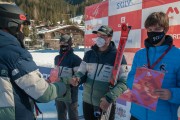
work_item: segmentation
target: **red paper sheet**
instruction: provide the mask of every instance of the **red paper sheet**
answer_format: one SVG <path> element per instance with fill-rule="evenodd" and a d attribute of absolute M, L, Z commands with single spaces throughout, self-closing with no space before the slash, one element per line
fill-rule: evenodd
<path fill-rule="evenodd" d="M 49 82 L 51 83 L 59 81 L 58 75 L 59 71 L 59 67 L 54 67 L 56 68 L 51 69 L 50 73 Z"/>
<path fill-rule="evenodd" d="M 161 89 L 162 82 L 164 78 L 164 73 L 150 69 L 143 67 L 139 68 L 137 68 L 133 84 L 133 86 L 132 90 L 128 90 L 123 94 L 120 97 L 120 98 L 128 101 L 133 102 L 140 105 L 145 107 L 151 110 L 155 111 L 156 109 L 157 104 L 158 100 L 158 96 L 153 93 L 155 89 Z"/>

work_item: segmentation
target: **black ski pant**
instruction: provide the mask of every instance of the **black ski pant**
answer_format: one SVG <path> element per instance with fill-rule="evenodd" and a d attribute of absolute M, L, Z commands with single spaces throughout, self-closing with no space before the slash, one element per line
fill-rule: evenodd
<path fill-rule="evenodd" d="M 85 120 L 100 120 L 98 118 L 94 116 L 94 112 L 97 111 L 94 109 L 98 107 L 96 106 L 94 106 L 88 103 L 84 102 L 83 103 L 83 113 Z M 109 120 L 114 120 L 115 119 L 115 115 L 116 103 L 112 103 L 112 106 L 110 114 Z"/>

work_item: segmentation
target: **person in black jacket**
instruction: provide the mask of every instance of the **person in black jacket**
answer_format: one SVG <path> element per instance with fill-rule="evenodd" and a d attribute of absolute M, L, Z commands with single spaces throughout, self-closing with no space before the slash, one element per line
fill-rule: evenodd
<path fill-rule="evenodd" d="M 8 3 L 0 2 L 0 120 L 34 120 L 34 115 L 33 111 L 34 109 L 31 105 L 31 101 L 44 102 L 48 102 L 64 95 L 66 91 L 66 87 L 64 83 L 58 82 L 51 84 L 47 83 L 43 78 L 41 73 L 39 71 L 37 66 L 33 60 L 31 54 L 26 50 L 22 44 L 23 35 L 22 30 L 25 24 L 29 26 L 30 22 L 26 15 L 17 5 Z"/>
<path fill-rule="evenodd" d="M 75 87 L 70 85 L 71 84 L 67 82 L 67 78 L 72 77 L 77 71 L 78 68 L 81 62 L 81 58 L 76 55 L 73 53 L 73 49 L 71 48 L 72 44 L 72 37 L 66 34 L 60 37 L 60 54 L 55 57 L 54 62 L 55 66 L 58 66 L 59 68 L 59 75 L 60 81 L 65 83 L 67 88 L 66 96 L 55 99 L 58 116 L 58 120 L 67 120 L 67 114 L 68 112 L 69 120 L 78 120 L 78 86 Z"/>

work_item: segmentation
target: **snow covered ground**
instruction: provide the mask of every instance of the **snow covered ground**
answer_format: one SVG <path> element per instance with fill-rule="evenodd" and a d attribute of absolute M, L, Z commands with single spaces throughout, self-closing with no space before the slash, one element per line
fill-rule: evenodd
<path fill-rule="evenodd" d="M 54 62 L 54 57 L 59 54 L 58 51 L 52 50 L 45 50 L 41 51 L 41 50 L 36 52 L 34 51 L 30 51 L 32 56 L 33 56 L 33 60 L 35 61 L 37 65 L 43 67 L 47 67 L 52 68 L 54 65 L 53 66 Z M 83 59 L 84 53 L 83 51 L 75 51 L 74 53 L 79 56 L 79 57 Z"/>
<path fill-rule="evenodd" d="M 36 63 L 39 66 L 44 67 L 51 68 L 55 65 L 53 65 L 54 61 L 54 57 L 59 54 L 58 51 L 52 51 L 48 50 L 50 51 L 37 51 L 39 52 L 30 51 L 33 57 L 33 59 Z M 39 103 L 38 105 L 40 109 L 43 113 L 43 120 L 57 120 L 57 115 L 56 110 L 55 103 L 56 102 L 52 101 L 48 103 Z M 78 97 L 79 101 L 78 99 L 78 106 L 79 104 L 78 109 L 79 117 L 80 119 L 78 120 L 83 120 L 83 119 L 82 115 L 83 117 L 82 104 L 82 90 L 79 90 Z M 83 58 L 84 54 L 84 52 L 83 51 L 77 52 L 79 51 L 75 51 L 75 55 L 76 53 L 79 57 Z M 39 115 L 38 118 L 38 120 L 42 120 L 42 115 Z"/>

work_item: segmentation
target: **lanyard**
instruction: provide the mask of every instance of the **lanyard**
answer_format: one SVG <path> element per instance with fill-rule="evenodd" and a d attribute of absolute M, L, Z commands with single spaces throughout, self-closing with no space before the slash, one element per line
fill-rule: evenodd
<path fill-rule="evenodd" d="M 150 66 L 150 62 L 148 53 L 148 49 L 146 49 L 146 54 L 147 52 L 146 56 L 147 54 L 148 67 L 149 69 L 153 69 L 155 66 L 156 65 L 162 60 L 162 59 L 169 51 L 173 46 L 172 44 L 171 46 L 169 46 L 163 54 L 151 65 L 153 66 Z"/>
<path fill-rule="evenodd" d="M 57 66 L 59 66 L 64 58 L 68 51 L 66 52 L 65 52 L 63 56 L 59 59 Z"/>

